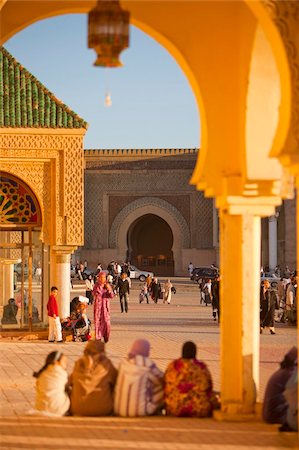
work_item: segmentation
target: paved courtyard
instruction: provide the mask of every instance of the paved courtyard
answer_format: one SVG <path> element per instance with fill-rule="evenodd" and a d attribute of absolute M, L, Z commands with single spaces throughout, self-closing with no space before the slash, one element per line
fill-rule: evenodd
<path fill-rule="evenodd" d="M 41 340 L 23 341 L 4 339 L 0 342 L 1 352 L 0 370 L 1 388 L 1 449 L 50 449 L 81 448 L 86 445 L 89 449 L 169 449 L 176 450 L 249 448 L 253 449 L 262 447 L 269 449 L 296 447 L 296 433 L 277 433 L 277 426 L 269 426 L 260 422 L 246 423 L 221 423 L 211 419 L 179 419 L 164 417 L 158 417 L 142 419 L 96 418 L 71 418 L 53 419 L 27 416 L 28 411 L 34 407 L 34 379 L 31 373 L 41 367 L 47 354 L 58 346 Z M 151 343 L 151 355 L 161 369 L 165 369 L 169 361 L 179 356 L 182 343 L 187 340 L 192 340 L 198 345 L 198 357 L 207 363 L 213 376 L 215 390 L 220 390 L 219 325 L 212 320 L 211 308 L 199 305 L 197 290 L 191 287 L 187 290 L 177 284 L 177 294 L 173 296 L 172 305 L 138 303 L 138 291 L 132 291 L 128 314 L 121 314 L 118 299 L 112 300 L 111 306 L 112 328 L 110 342 L 106 346 L 108 355 L 117 366 L 121 358 L 125 356 L 133 340 L 140 337 L 148 339 Z M 263 334 L 261 338 L 261 356 L 260 360 L 261 378 L 260 400 L 262 398 L 267 380 L 276 368 L 288 349 L 297 343 L 296 328 L 282 324 L 277 326 L 277 335 Z M 84 343 L 65 342 L 58 347 L 68 356 L 70 373 L 76 359 L 82 354 Z M 92 319 L 92 307 L 88 308 Z"/>

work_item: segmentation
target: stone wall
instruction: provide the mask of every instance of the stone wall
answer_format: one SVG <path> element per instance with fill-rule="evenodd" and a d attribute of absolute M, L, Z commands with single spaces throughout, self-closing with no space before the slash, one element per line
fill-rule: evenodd
<path fill-rule="evenodd" d="M 85 245 L 80 251 L 80 259 L 87 259 L 92 269 L 99 261 L 105 265 L 112 259 L 125 259 L 124 249 L 126 242 L 119 244 L 116 237 L 109 241 L 109 236 L 118 216 L 125 219 L 131 210 L 141 205 L 144 214 L 148 201 L 148 213 L 152 212 L 152 204 L 158 211 L 160 207 L 162 219 L 163 213 L 172 215 L 178 226 L 171 230 L 182 236 L 174 236 L 174 241 L 181 242 L 181 248 L 176 248 L 176 257 L 181 261 L 176 261 L 177 275 L 185 274 L 190 260 L 196 265 L 210 264 L 215 261 L 215 250 L 213 246 L 213 203 L 211 199 L 207 199 L 189 183 L 196 160 L 197 152 L 189 154 L 178 154 L 161 157 L 137 155 L 128 157 L 101 155 L 96 156 L 93 151 L 91 158 L 90 152 L 86 152 L 85 157 L 86 166 L 85 173 Z"/>

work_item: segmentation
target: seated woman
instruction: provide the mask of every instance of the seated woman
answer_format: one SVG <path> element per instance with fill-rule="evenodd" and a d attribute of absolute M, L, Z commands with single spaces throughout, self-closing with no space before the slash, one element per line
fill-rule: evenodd
<path fill-rule="evenodd" d="M 85 348 L 83 356 L 76 362 L 70 378 L 70 384 L 72 388 L 71 393 L 71 413 L 76 415 L 87 416 L 98 416 L 109 415 L 113 413 L 113 392 L 117 376 L 117 371 L 110 360 L 106 357 L 104 343 L 92 340 L 88 342 Z"/>
<path fill-rule="evenodd" d="M 2 324 L 17 324 L 17 317 L 18 307 L 16 303 L 14 298 L 10 298 L 8 301 L 8 304 L 4 306 L 3 311 Z"/>
<path fill-rule="evenodd" d="M 51 415 L 62 416 L 68 412 L 70 405 L 69 397 L 67 393 L 68 383 L 68 375 L 66 370 L 67 366 L 67 359 L 65 355 L 59 351 L 54 351 L 47 356 L 45 364 L 38 372 L 34 372 L 33 375 L 36 379 L 36 409 L 41 412 Z"/>
<path fill-rule="evenodd" d="M 127 416 L 131 417 L 153 415 L 157 413 L 163 407 L 163 385 L 162 387 L 163 374 L 149 357 L 150 349 L 150 345 L 147 340 L 139 339 L 134 342 L 126 360 L 121 362 L 115 390 L 114 409 L 115 414 L 122 416 Z"/>
<path fill-rule="evenodd" d="M 287 383 L 292 375 L 297 369 L 297 362 L 298 354 L 297 349 L 294 345 L 284 357 L 283 361 L 280 364 L 280 368 L 272 374 L 266 387 L 263 404 L 263 418 L 265 422 L 272 423 L 277 423 L 284 424 L 287 419 L 288 403 L 284 395 Z"/>
<path fill-rule="evenodd" d="M 196 359 L 196 346 L 193 342 L 189 341 L 184 343 L 182 350 L 182 357 L 170 363 L 167 368 L 164 377 L 165 386 L 164 389 L 164 396 L 167 415 L 193 417 L 207 417 L 212 415 L 213 410 L 219 407 L 219 405 L 213 390 L 211 375 L 207 367 L 203 362 Z"/>
<path fill-rule="evenodd" d="M 71 303 L 75 302 L 71 308 L 71 314 L 68 318 L 63 319 L 61 324 L 63 331 L 72 331 L 73 335 L 73 340 L 77 342 L 83 342 L 88 341 L 91 337 L 91 330 L 90 321 L 87 315 L 87 309 L 88 299 L 83 296 L 78 296 L 80 297 L 75 297 Z"/>

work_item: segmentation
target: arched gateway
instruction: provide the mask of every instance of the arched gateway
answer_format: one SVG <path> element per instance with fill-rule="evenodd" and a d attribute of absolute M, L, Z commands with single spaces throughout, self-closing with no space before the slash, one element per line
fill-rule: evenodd
<path fill-rule="evenodd" d="M 174 274 L 174 266 L 176 273 L 184 273 L 184 268 L 182 266 L 181 253 L 183 248 L 188 249 L 190 245 L 190 232 L 188 224 L 178 209 L 163 199 L 150 197 L 143 197 L 130 203 L 117 214 L 110 229 L 109 240 L 110 247 L 116 246 L 119 255 L 124 255 L 123 260 L 127 259 L 131 261 L 133 255 L 136 265 L 141 264 L 144 270 L 152 271 L 158 275 L 165 275 L 170 276 Z M 140 252 L 141 248 L 146 249 L 146 254 Z M 148 247 L 146 244 L 150 238 L 151 245 Z M 148 227 L 141 227 L 142 223 Z M 138 235 L 136 234 L 139 228 Z"/>
<path fill-rule="evenodd" d="M 105 266 L 111 260 L 121 261 L 130 260 L 134 256 L 136 266 L 141 269 L 168 276 L 177 275 L 186 275 L 189 262 L 193 261 L 199 264 L 211 264 L 217 260 L 217 240 L 213 236 L 213 230 L 217 225 L 216 217 L 213 213 L 213 203 L 211 199 L 207 199 L 188 183 L 195 165 L 198 149 L 114 149 L 112 150 L 85 150 L 85 245 L 80 251 L 81 260 L 87 259 L 90 267 L 95 267 L 99 261 Z M 154 253 L 147 250 L 142 252 L 137 248 L 145 248 L 145 243 L 151 232 L 151 226 L 157 226 L 159 221 L 160 230 L 168 242 L 168 248 L 163 250 L 163 246 L 158 244 Z M 154 221 L 149 219 L 149 215 L 158 218 Z M 145 228 L 140 232 L 142 223 Z"/>

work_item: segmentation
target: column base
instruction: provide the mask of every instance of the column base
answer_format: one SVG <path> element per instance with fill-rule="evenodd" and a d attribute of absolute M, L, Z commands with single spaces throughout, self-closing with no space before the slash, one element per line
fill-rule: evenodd
<path fill-rule="evenodd" d="M 241 404 L 232 403 L 234 404 L 228 404 L 220 410 L 215 410 L 213 413 L 213 418 L 218 421 L 239 422 L 253 422 L 262 420 L 262 403 L 256 403 L 254 406 L 253 411 L 247 413 L 245 410 L 246 407 Z"/>

